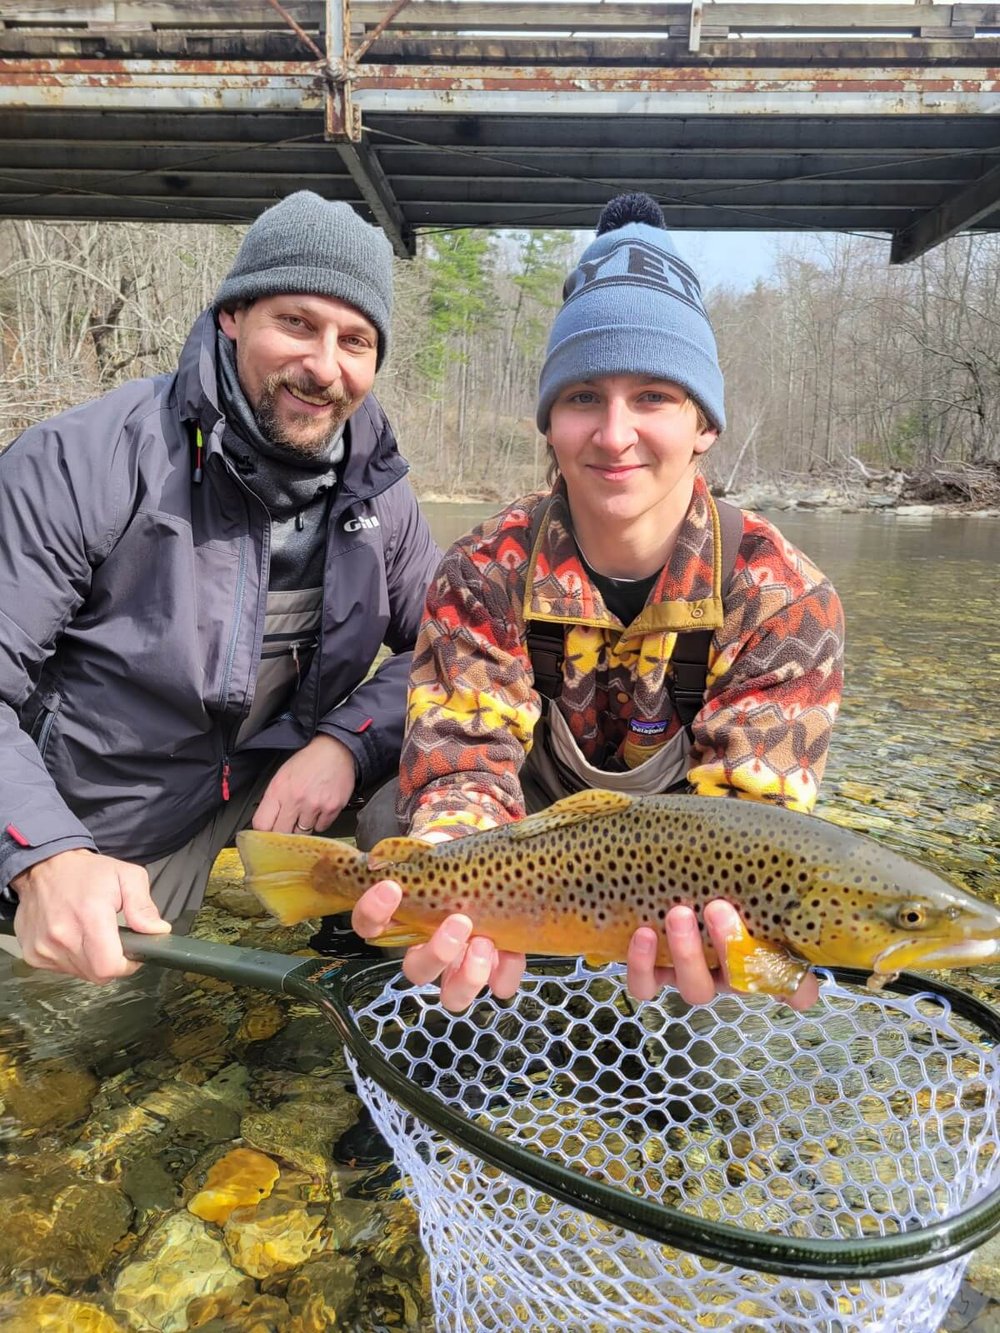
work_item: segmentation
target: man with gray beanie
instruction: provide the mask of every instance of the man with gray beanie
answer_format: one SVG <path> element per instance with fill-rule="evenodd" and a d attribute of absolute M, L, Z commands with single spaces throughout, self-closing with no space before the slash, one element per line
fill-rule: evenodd
<path fill-rule="evenodd" d="M 390 343 L 392 252 L 386 238 L 346 206 L 300 191 L 266 211 L 251 225 L 211 307 L 194 324 L 174 373 L 138 381 L 26 430 L 0 458 L 0 838 L 0 908 L 11 914 L 27 962 L 101 983 L 134 971 L 118 944 L 117 919 L 140 931 L 186 930 L 199 907 L 214 858 L 244 824 L 290 834 L 352 827 L 351 811 L 398 766 L 407 675 L 426 590 L 440 555 L 414 500 L 391 428 L 370 390 Z M 371 673 L 383 643 L 392 655 Z"/>
<path fill-rule="evenodd" d="M 668 792 L 738 797 L 808 812 L 815 802 L 841 692 L 843 636 L 840 603 L 829 581 L 764 518 L 714 500 L 698 466 L 725 425 L 722 372 L 697 276 L 678 253 L 657 204 L 647 195 L 625 195 L 606 205 L 593 239 L 567 278 L 540 375 L 537 420 L 553 458 L 552 492 L 524 497 L 451 546 L 434 580 L 414 657 L 399 783 L 398 817 L 408 834 L 434 842 L 518 820 L 577 793 L 601 788 L 577 810 L 561 806 L 555 820 L 590 819 L 603 802 Z M 706 905 L 701 923 L 684 898 L 682 877 L 664 881 L 662 912 L 636 929 L 628 951 L 628 986 L 637 999 L 649 998 L 669 979 L 689 1003 L 708 1001 L 724 978 L 711 969 L 744 934 L 736 908 L 721 898 Z M 442 977 L 441 1002 L 462 1009 L 487 984 L 500 996 L 513 995 L 524 969 L 525 957 L 497 950 L 465 912 L 447 917 L 427 942 L 408 950 L 402 970 L 418 985 Z M 400 885 L 385 880 L 369 889 L 353 910 L 354 925 L 367 938 L 382 933 L 400 903 Z M 817 997 L 816 979 L 806 978 L 788 1000 L 801 1009 Z"/>

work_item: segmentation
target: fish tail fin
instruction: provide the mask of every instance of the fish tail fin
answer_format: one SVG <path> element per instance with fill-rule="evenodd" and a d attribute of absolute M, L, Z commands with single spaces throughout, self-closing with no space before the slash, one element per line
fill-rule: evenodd
<path fill-rule="evenodd" d="M 237 847 L 245 870 L 245 885 L 271 913 L 285 925 L 293 925 L 310 918 L 351 910 L 363 890 L 372 881 L 366 870 L 364 855 L 351 845 L 335 839 L 291 835 L 245 829 L 236 836 Z M 322 861 L 322 883 L 317 883 L 316 868 Z"/>

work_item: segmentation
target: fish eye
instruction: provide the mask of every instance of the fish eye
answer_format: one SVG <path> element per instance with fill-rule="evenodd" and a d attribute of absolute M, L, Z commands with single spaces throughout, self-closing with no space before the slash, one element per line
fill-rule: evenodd
<path fill-rule="evenodd" d="M 917 903 L 903 903 L 897 910 L 896 919 L 899 926 L 912 930 L 922 928 L 926 923 L 926 914 L 922 905 Z"/>

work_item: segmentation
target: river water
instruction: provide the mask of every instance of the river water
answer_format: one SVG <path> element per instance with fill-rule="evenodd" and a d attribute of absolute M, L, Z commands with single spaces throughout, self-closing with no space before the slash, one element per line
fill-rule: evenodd
<path fill-rule="evenodd" d="M 430 1328 L 427 1282 L 411 1213 L 386 1170 L 330 1160 L 330 1141 L 357 1115 L 349 1080 L 331 1031 L 305 1009 L 192 978 L 148 976 L 142 985 L 95 999 L 93 989 L 32 974 L 9 962 L 0 967 L 0 1204 L 7 1219 L 0 1233 L 0 1326 L 24 1333 L 83 1327 L 98 1333 L 146 1329 L 276 1330 Z M 1000 521 L 974 518 L 795 512 L 772 516 L 833 580 L 844 602 L 848 629 L 846 689 L 821 797 L 821 813 L 932 865 L 968 888 L 1000 901 Z M 223 1245 L 217 1228 L 193 1222 L 183 1206 L 210 1165 L 241 1143 L 282 1162 L 265 1236 L 227 1224 Z M 199 928 L 215 938 L 286 950 L 304 946 L 308 931 L 284 931 L 252 915 L 236 883 L 221 875 L 222 888 Z M 975 1267 L 947 1328 L 1000 1329 L 1000 1305 L 986 1301 Z M 429 504 L 424 506 L 440 542 L 446 543 L 492 511 L 492 506 Z"/>

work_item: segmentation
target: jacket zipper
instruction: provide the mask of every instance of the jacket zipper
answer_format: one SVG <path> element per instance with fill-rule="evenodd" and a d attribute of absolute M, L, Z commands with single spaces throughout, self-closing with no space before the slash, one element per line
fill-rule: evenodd
<path fill-rule="evenodd" d="M 221 793 L 223 801 L 229 801 L 230 797 L 230 789 L 229 780 L 231 772 L 231 767 L 228 755 L 224 754 L 222 763 L 221 776 Z"/>

